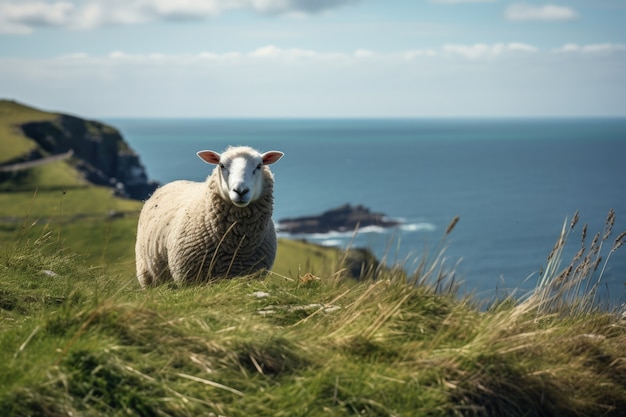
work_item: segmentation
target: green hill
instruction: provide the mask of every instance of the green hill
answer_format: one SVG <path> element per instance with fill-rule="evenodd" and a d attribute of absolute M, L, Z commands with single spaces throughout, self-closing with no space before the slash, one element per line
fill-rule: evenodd
<path fill-rule="evenodd" d="M 12 160 L 28 153 L 37 148 L 37 144 L 31 139 L 25 137 L 19 128 L 20 124 L 32 121 L 50 121 L 54 119 L 55 115 L 50 113 L 38 110 L 21 104 L 14 101 L 4 100 L 0 100 L 0 163 Z"/>
<path fill-rule="evenodd" d="M 106 173 L 109 165 L 123 166 L 120 161 L 139 164 L 138 158 L 114 128 L 100 123 L 60 114 L 41 111 L 13 101 L 0 100 L 0 247 L 11 247 L 17 242 L 32 242 L 49 233 L 55 237 L 55 249 L 62 248 L 80 255 L 88 264 L 102 265 L 131 274 L 134 267 L 134 245 L 137 218 L 143 202 L 117 196 L 118 187 L 101 178 L 93 182 L 93 167 Z M 317 273 L 325 272 L 328 264 L 334 264 L 340 256 L 336 251 L 292 241 L 280 241 L 275 272 L 282 275 L 297 275 L 301 268 L 306 267 Z M 72 149 L 74 156 L 16 171 L 2 171 L 3 167 L 31 160 L 40 160 Z M 101 160 L 80 157 L 95 152 Z M 127 177 L 124 172 L 111 172 L 117 179 Z M 119 159 L 115 164 L 107 163 L 112 158 Z M 133 183 L 126 183 L 127 188 L 132 189 Z M 88 153 L 86 148 L 97 151 Z"/>
<path fill-rule="evenodd" d="M 128 263 L 132 260 L 132 243 L 137 213 L 141 207 L 141 202 L 114 196 L 111 187 L 91 184 L 76 167 L 75 161 L 62 159 L 24 169 L 0 172 L 0 245 L 5 250 L 20 242 L 32 242 L 49 233 L 55 234 L 56 248 L 64 248 L 78 252 L 89 262 L 95 264 L 107 264 Z M 1 167 L 17 163 L 50 156 L 50 152 L 24 133 L 22 126 L 28 123 L 55 123 L 60 115 L 41 111 L 12 101 L 0 101 L 0 143 Z"/>
<path fill-rule="evenodd" d="M 483 310 L 469 302 L 435 290 L 441 263 L 425 263 L 421 273 L 409 280 L 401 271 L 383 271 L 377 281 L 346 279 L 341 272 L 286 277 L 270 274 L 265 280 L 247 277 L 207 285 L 186 287 L 164 286 L 140 291 L 131 272 L 113 273 L 105 268 L 86 265 L 70 253 L 54 250 L 57 244 L 54 234 L 1 253 L 0 266 L 0 415 L 13 416 L 506 416 L 622 416 L 626 406 L 626 325 L 623 315 L 594 310 L 588 299 L 564 298 L 556 278 L 520 303 L 509 299 Z"/>
<path fill-rule="evenodd" d="M 443 250 L 424 260 L 413 276 L 398 268 L 381 268 L 368 279 L 351 279 L 341 253 L 298 241 L 280 240 L 276 268 L 265 277 L 242 277 L 209 285 L 140 289 L 134 276 L 133 253 L 135 229 L 141 202 L 115 196 L 111 187 L 89 182 L 73 157 L 29 168 L 21 175 L 4 177 L 0 191 L 0 416 L 495 416 L 623 416 L 626 409 L 626 316 L 623 310 L 603 311 L 594 302 L 594 292 L 581 290 L 601 281 L 601 245 L 611 246 L 608 257 L 624 243 L 625 233 L 613 238 L 611 215 L 603 232 L 587 246 L 570 262 L 561 258 L 563 247 L 576 222 L 565 228 L 547 262 L 542 279 L 535 291 L 522 299 L 506 299 L 483 307 L 454 293 L 454 272 L 444 264 Z M 0 148 L 14 153 L 3 161 L 15 161 L 34 151 L 44 157 L 51 154 L 26 136 L 20 126 L 34 120 L 54 123 L 57 116 L 6 101 L 0 104 Z"/>

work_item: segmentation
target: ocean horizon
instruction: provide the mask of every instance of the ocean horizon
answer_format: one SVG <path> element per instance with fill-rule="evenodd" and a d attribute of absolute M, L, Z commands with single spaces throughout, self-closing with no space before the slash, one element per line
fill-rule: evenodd
<path fill-rule="evenodd" d="M 608 251 L 613 239 L 626 228 L 626 177 L 624 159 L 626 152 L 626 118 L 537 118 L 321 119 L 150 119 L 112 118 L 104 120 L 118 129 L 133 149 L 138 152 L 150 178 L 165 183 L 179 179 L 203 181 L 213 168 L 194 155 L 199 150 L 210 149 L 220 152 L 230 145 L 249 145 L 262 151 L 277 150 L 285 152 L 285 157 L 271 167 L 276 179 L 274 220 L 317 214 L 344 204 L 362 205 L 402 222 L 400 226 L 387 229 L 372 227 L 361 229 L 355 237 L 353 232 L 279 236 L 302 239 L 327 246 L 348 247 L 366 247 L 389 264 L 399 264 L 410 272 L 424 256 L 430 256 L 444 244 L 446 248 L 446 263 L 462 283 L 462 291 L 482 299 L 514 293 L 521 295 L 534 287 L 564 224 L 578 211 L 581 219 L 566 248 L 563 268 L 580 247 L 580 228 L 586 223 L 590 234 L 602 233 L 608 212 L 613 208 L 617 216 L 612 235 L 603 250 Z M 614 305 L 626 302 L 626 247 L 614 252 L 603 275 L 601 297 Z M 454 230 L 442 244 L 447 225 L 457 215 L 461 219 Z"/>

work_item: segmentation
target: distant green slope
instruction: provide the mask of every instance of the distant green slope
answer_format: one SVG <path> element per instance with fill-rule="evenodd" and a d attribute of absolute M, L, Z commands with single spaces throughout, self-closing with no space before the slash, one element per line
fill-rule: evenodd
<path fill-rule="evenodd" d="M 94 265 L 104 265 L 132 276 L 134 272 L 134 247 L 137 218 L 143 202 L 113 196 L 111 188 L 91 184 L 67 161 L 62 160 L 13 173 L 0 173 L 0 249 L 13 246 L 17 242 L 35 241 L 48 233 L 54 234 L 54 248 L 62 248 L 77 253 L 87 262 Z M 22 133 L 18 125 L 36 121 L 54 121 L 58 114 L 41 111 L 13 101 L 0 100 L 0 162 L 13 159 L 36 148 L 37 144 Z M 336 266 L 340 256 L 337 250 L 286 240 L 280 240 L 274 272 L 281 275 L 298 278 L 300 273 L 325 273 Z M 97 129 L 106 131 L 107 127 L 98 124 Z M 87 128 L 93 125 L 88 122 Z"/>
<path fill-rule="evenodd" d="M 23 123 L 31 121 L 47 121 L 54 120 L 55 114 L 35 109 L 11 100 L 0 100 L 0 163 L 14 159 L 36 148 L 37 144 L 35 142 L 23 135 L 18 126 Z"/>
<path fill-rule="evenodd" d="M 110 188 L 92 185 L 67 161 L 62 160 L 15 172 L 1 173 L 0 190 L 0 247 L 9 248 L 17 242 L 32 241 L 53 232 L 58 244 L 77 252 L 94 264 L 102 262 L 117 263 L 120 259 L 128 260 L 132 258 L 132 245 L 137 214 L 143 203 L 113 196 Z M 13 101 L 0 100 L 0 153 L 2 161 L 12 160 L 39 147 L 37 143 L 25 136 L 19 126 L 28 122 L 54 121 L 58 114 L 41 111 Z M 111 217 L 116 212 L 127 213 L 126 217 Z M 105 247 L 113 248 L 109 253 L 103 252 Z"/>
<path fill-rule="evenodd" d="M 83 187 L 32 192 L 0 192 L 0 252 L 14 246 L 18 243 L 33 242 L 48 234 L 52 234 L 56 243 L 51 247 L 55 249 L 61 247 L 78 254 L 86 262 L 93 265 L 101 265 L 126 273 L 130 276 L 134 275 L 134 247 L 138 215 L 143 203 L 133 200 L 122 199 L 112 196 L 109 188 L 87 185 Z M 277 257 L 273 270 L 277 274 L 295 279 L 306 273 L 324 275 L 336 268 L 342 256 L 337 249 L 323 247 L 303 242 L 284 239 L 279 239 Z"/>

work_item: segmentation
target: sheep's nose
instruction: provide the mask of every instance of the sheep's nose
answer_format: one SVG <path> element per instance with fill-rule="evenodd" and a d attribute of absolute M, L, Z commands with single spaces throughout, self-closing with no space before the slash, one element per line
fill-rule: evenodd
<path fill-rule="evenodd" d="M 241 197 L 245 196 L 249 191 L 249 188 L 245 187 L 237 187 L 233 189 L 234 192 Z"/>

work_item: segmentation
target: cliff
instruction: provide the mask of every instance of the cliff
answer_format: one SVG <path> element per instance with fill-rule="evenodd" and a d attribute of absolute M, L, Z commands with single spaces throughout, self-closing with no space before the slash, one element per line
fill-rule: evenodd
<path fill-rule="evenodd" d="M 87 181 L 93 184 L 112 187 L 116 195 L 143 201 L 159 184 L 149 180 L 145 168 L 142 164 L 138 155 L 134 152 L 115 128 L 102 123 L 64 114 L 52 114 L 52 117 L 29 121 L 21 121 L 12 125 L 21 135 L 33 141 L 35 145 L 27 152 L 3 162 L 0 167 L 1 171 L 19 170 L 23 167 L 26 169 L 39 161 L 43 164 L 62 155 L 69 157 L 68 163 L 78 170 Z M 25 107 L 13 102 L 3 101 L 2 106 L 6 107 L 14 103 L 17 110 Z M 11 140 L 14 138 L 0 138 L 0 140 Z"/>

